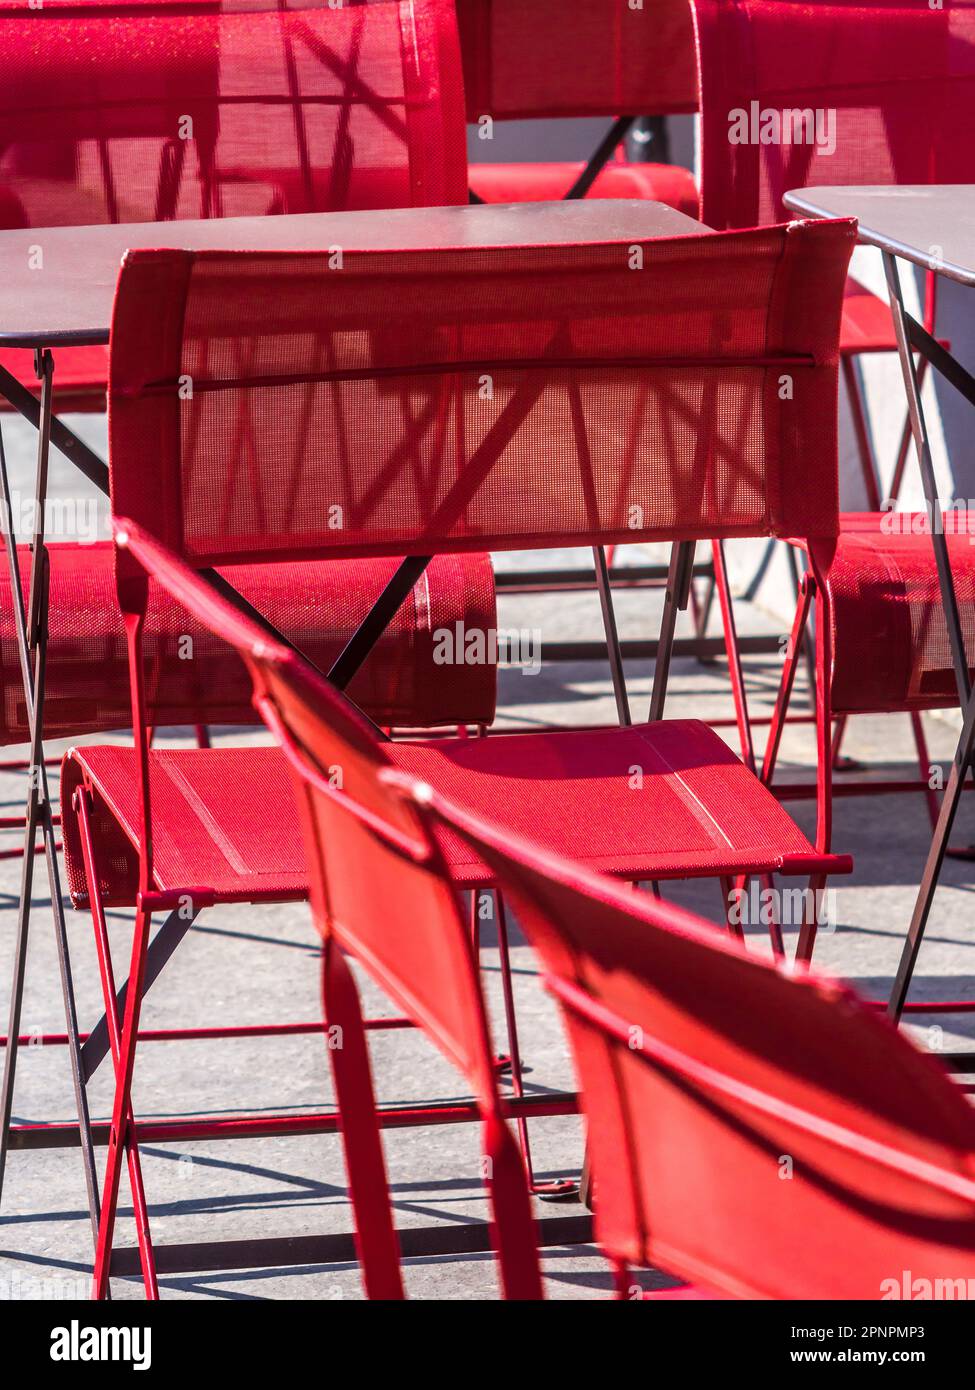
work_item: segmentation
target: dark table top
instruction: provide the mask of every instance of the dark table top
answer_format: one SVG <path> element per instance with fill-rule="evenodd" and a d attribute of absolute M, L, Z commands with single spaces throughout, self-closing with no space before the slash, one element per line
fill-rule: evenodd
<path fill-rule="evenodd" d="M 793 190 L 785 195 L 784 201 L 791 210 L 813 217 L 857 217 L 860 240 L 967 285 L 975 285 L 975 185 L 882 186 L 819 187 Z"/>
<path fill-rule="evenodd" d="M 581 200 L 565 202 L 352 212 L 6 230 L 0 232 L 0 345 L 11 347 L 50 347 L 107 343 L 118 270 L 125 250 L 135 248 L 258 250 L 391 250 L 439 246 L 444 248 L 644 240 L 660 237 L 703 234 L 707 227 L 665 205 L 645 200 Z M 38 247 L 42 256 L 42 267 L 36 265 Z"/>

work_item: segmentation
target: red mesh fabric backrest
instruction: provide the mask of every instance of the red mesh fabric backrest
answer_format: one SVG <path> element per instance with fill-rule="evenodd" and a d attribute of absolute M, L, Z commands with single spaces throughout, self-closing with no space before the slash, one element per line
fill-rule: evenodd
<path fill-rule="evenodd" d="M 639 10 L 627 0 L 574 0 L 569 8 L 563 0 L 456 0 L 469 121 L 486 114 L 496 119 L 575 116 L 660 115 L 695 111 L 697 107 L 697 71 L 692 25 L 687 0 L 647 0 Z"/>
<path fill-rule="evenodd" d="M 871 0 L 867 3 L 801 3 L 797 0 L 693 0 L 698 34 L 702 95 L 702 219 L 715 228 L 744 227 L 776 222 L 783 216 L 782 195 L 790 189 L 816 185 L 968 183 L 975 167 L 975 4 L 961 0 L 936 9 L 918 0 Z M 815 141 L 761 143 L 761 130 L 775 134 L 774 120 L 786 112 L 821 113 L 822 147 L 833 152 L 817 153 Z M 743 143 L 731 138 L 732 129 L 748 137 Z"/>
<path fill-rule="evenodd" d="M 318 926 L 358 958 L 398 1005 L 425 1028 L 489 1104 L 495 1095 L 486 1022 L 468 938 L 449 879 L 414 810 L 378 778 L 390 765 L 372 731 L 348 700 L 309 668 L 298 656 L 268 640 L 263 631 L 216 594 L 186 566 L 125 519 L 115 524 L 124 534 L 126 552 L 201 623 L 241 653 L 250 669 L 256 700 L 296 769 L 296 787 L 305 827 L 312 901 Z M 419 863 L 350 811 L 349 806 L 363 810 L 422 856 Z"/>
<path fill-rule="evenodd" d="M 197 4 L 163 3 L 46 7 L 43 12 L 10 3 L 0 6 L 3 81 L 0 85 L 0 223 L 9 226 L 41 226 L 444 204 L 467 201 L 462 79 L 451 0 L 421 0 L 308 8 L 265 0 L 238 12 Z"/>
<path fill-rule="evenodd" d="M 838 984 L 820 977 L 788 978 L 717 934 L 714 927 L 664 904 L 648 901 L 435 801 L 437 817 L 466 838 L 495 873 L 550 977 L 576 988 L 605 1015 L 595 1022 L 564 1011 L 583 1094 L 594 1173 L 596 1237 L 611 1253 L 630 1262 L 656 1265 L 723 1294 L 740 1297 L 878 1299 L 907 1279 L 975 1280 L 975 1117 L 943 1072 Z M 780 1113 L 772 1116 L 745 1102 L 743 1086 L 761 1093 Z M 841 1126 L 852 1140 L 852 1151 L 829 1141 L 827 1125 Z M 884 1145 L 901 1157 L 897 1171 L 881 1162 L 873 1145 Z M 815 1134 L 805 1131 L 785 1105 L 814 1117 Z M 921 1164 L 931 1165 L 944 1184 L 922 1182 Z M 715 1076 L 738 1092 L 729 1096 L 712 1083 Z M 642 1050 L 663 1061 L 663 1067 L 649 1065 Z"/>
<path fill-rule="evenodd" d="M 839 312 L 855 224 L 846 221 L 646 242 L 346 253 L 340 270 L 319 254 L 129 252 L 120 275 L 112 327 L 109 404 L 113 504 L 196 565 L 287 555 L 425 554 L 443 550 L 535 548 L 617 541 L 750 535 L 834 535 L 837 528 L 836 373 Z"/>

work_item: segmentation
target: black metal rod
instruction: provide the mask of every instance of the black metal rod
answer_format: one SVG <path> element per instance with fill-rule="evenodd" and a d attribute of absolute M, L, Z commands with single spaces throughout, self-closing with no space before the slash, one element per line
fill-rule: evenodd
<path fill-rule="evenodd" d="M 889 1016 L 896 1021 L 900 1018 L 909 990 L 962 792 L 975 747 L 975 695 L 967 701 L 961 736 L 958 743 L 941 803 L 938 819 L 928 853 L 911 920 L 888 1005 Z"/>
<path fill-rule="evenodd" d="M 107 464 L 76 435 L 54 415 L 50 423 L 50 438 L 55 447 L 105 495 L 109 495 L 109 472 Z M 0 365 L 0 392 L 19 414 L 28 420 L 36 429 L 40 429 L 42 414 L 39 399 L 4 367 Z"/>
<path fill-rule="evenodd" d="M 597 585 L 619 723 L 625 727 L 632 723 L 626 688 L 625 675 L 614 606 L 612 600 L 605 552 L 602 546 L 594 546 L 593 552 Z"/>
<path fill-rule="evenodd" d="M 394 574 L 329 671 L 327 678 L 337 688 L 344 691 L 359 670 L 384 631 L 430 563 L 431 556 L 414 556 L 403 559 Z"/>
<path fill-rule="evenodd" d="M 625 139 L 636 118 L 633 116 L 626 115 L 617 117 L 564 197 L 566 201 L 584 198 L 619 144 Z"/>
<path fill-rule="evenodd" d="M 908 340 L 913 348 L 924 356 L 931 365 L 971 404 L 975 405 L 975 377 L 935 338 L 911 315 L 905 312 L 904 319 Z"/>
<path fill-rule="evenodd" d="M 951 646 L 959 704 L 964 709 L 967 705 L 971 687 L 963 632 L 941 512 L 927 426 L 920 395 L 896 259 L 890 252 L 883 252 L 884 267 L 915 446 L 931 522 L 930 526 L 943 607 Z"/>

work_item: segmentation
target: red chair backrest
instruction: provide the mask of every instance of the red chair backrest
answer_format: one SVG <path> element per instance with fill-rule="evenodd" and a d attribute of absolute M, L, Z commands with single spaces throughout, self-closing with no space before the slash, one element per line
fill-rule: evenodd
<path fill-rule="evenodd" d="M 469 121 L 489 114 L 493 119 L 675 114 L 697 110 L 697 74 L 692 25 L 687 0 L 648 0 L 638 9 L 627 0 L 576 0 L 567 8 L 563 0 L 456 0 Z"/>
<path fill-rule="evenodd" d="M 645 898 L 541 851 L 436 799 L 421 803 L 434 824 L 462 836 L 492 869 L 543 963 L 550 986 L 563 1005 L 587 1114 L 598 1240 L 611 1255 L 633 1264 L 652 1264 L 731 1297 L 809 1299 L 912 1297 L 962 1297 L 975 1293 L 975 1116 L 943 1071 L 838 983 L 818 976 L 788 977 L 685 912 Z"/>
<path fill-rule="evenodd" d="M 833 536 L 837 531 L 836 375 L 839 310 L 855 224 L 838 222 L 644 242 L 345 252 L 341 270 L 317 253 L 128 252 L 120 274 L 112 325 L 109 403 L 113 505 L 196 566 L 272 558 L 534 548 L 619 541 L 755 535 Z"/>
<path fill-rule="evenodd" d="M 966 183 L 975 178 L 975 2 L 958 0 L 937 9 L 916 0 L 871 0 L 867 3 L 802 3 L 798 0 L 694 0 L 702 89 L 702 219 L 715 228 L 747 227 L 777 222 L 784 216 L 782 197 L 791 188 L 820 185 Z M 802 125 L 788 124 L 809 138 L 761 143 L 763 129 L 771 137 L 784 112 L 802 113 Z M 822 150 L 818 154 L 814 129 L 806 120 L 819 114 Z"/>
<path fill-rule="evenodd" d="M 3 78 L 0 88 L 0 224 L 11 226 L 41 226 L 459 203 L 467 202 L 462 78 L 452 0 L 417 0 L 407 8 L 393 1 L 312 8 L 266 0 L 238 10 L 197 3 L 87 4 L 38 10 L 8 2 L 0 5 Z"/>

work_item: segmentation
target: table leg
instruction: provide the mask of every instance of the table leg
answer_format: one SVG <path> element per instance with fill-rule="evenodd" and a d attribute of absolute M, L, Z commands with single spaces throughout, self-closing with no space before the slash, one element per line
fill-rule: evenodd
<path fill-rule="evenodd" d="M 6 457 L 0 437 L 0 488 L 2 492 L 2 527 L 10 574 L 14 616 L 31 747 L 24 858 L 10 1012 L 12 1027 L 8 1034 L 0 1108 L 0 1183 L 4 1171 L 14 1087 L 33 881 L 32 865 L 37 828 L 41 830 L 47 867 L 85 1175 L 93 1234 L 97 1235 L 99 1220 L 98 1187 L 90 1119 L 82 1070 L 79 1032 L 56 846 L 56 835 L 43 748 L 43 716 L 47 631 L 48 564 L 44 541 L 44 521 L 51 433 L 54 363 L 50 351 L 36 353 L 36 365 L 41 384 L 31 573 L 27 611 L 24 606 Z"/>
<path fill-rule="evenodd" d="M 899 1020 L 906 1000 L 960 798 L 975 748 L 975 710 L 963 633 L 938 494 L 928 433 L 895 256 L 884 252 L 884 267 L 908 405 L 910 423 L 930 516 L 932 536 L 943 609 L 950 641 L 956 681 L 964 722 L 928 855 L 888 1007 L 889 1017 Z"/>

